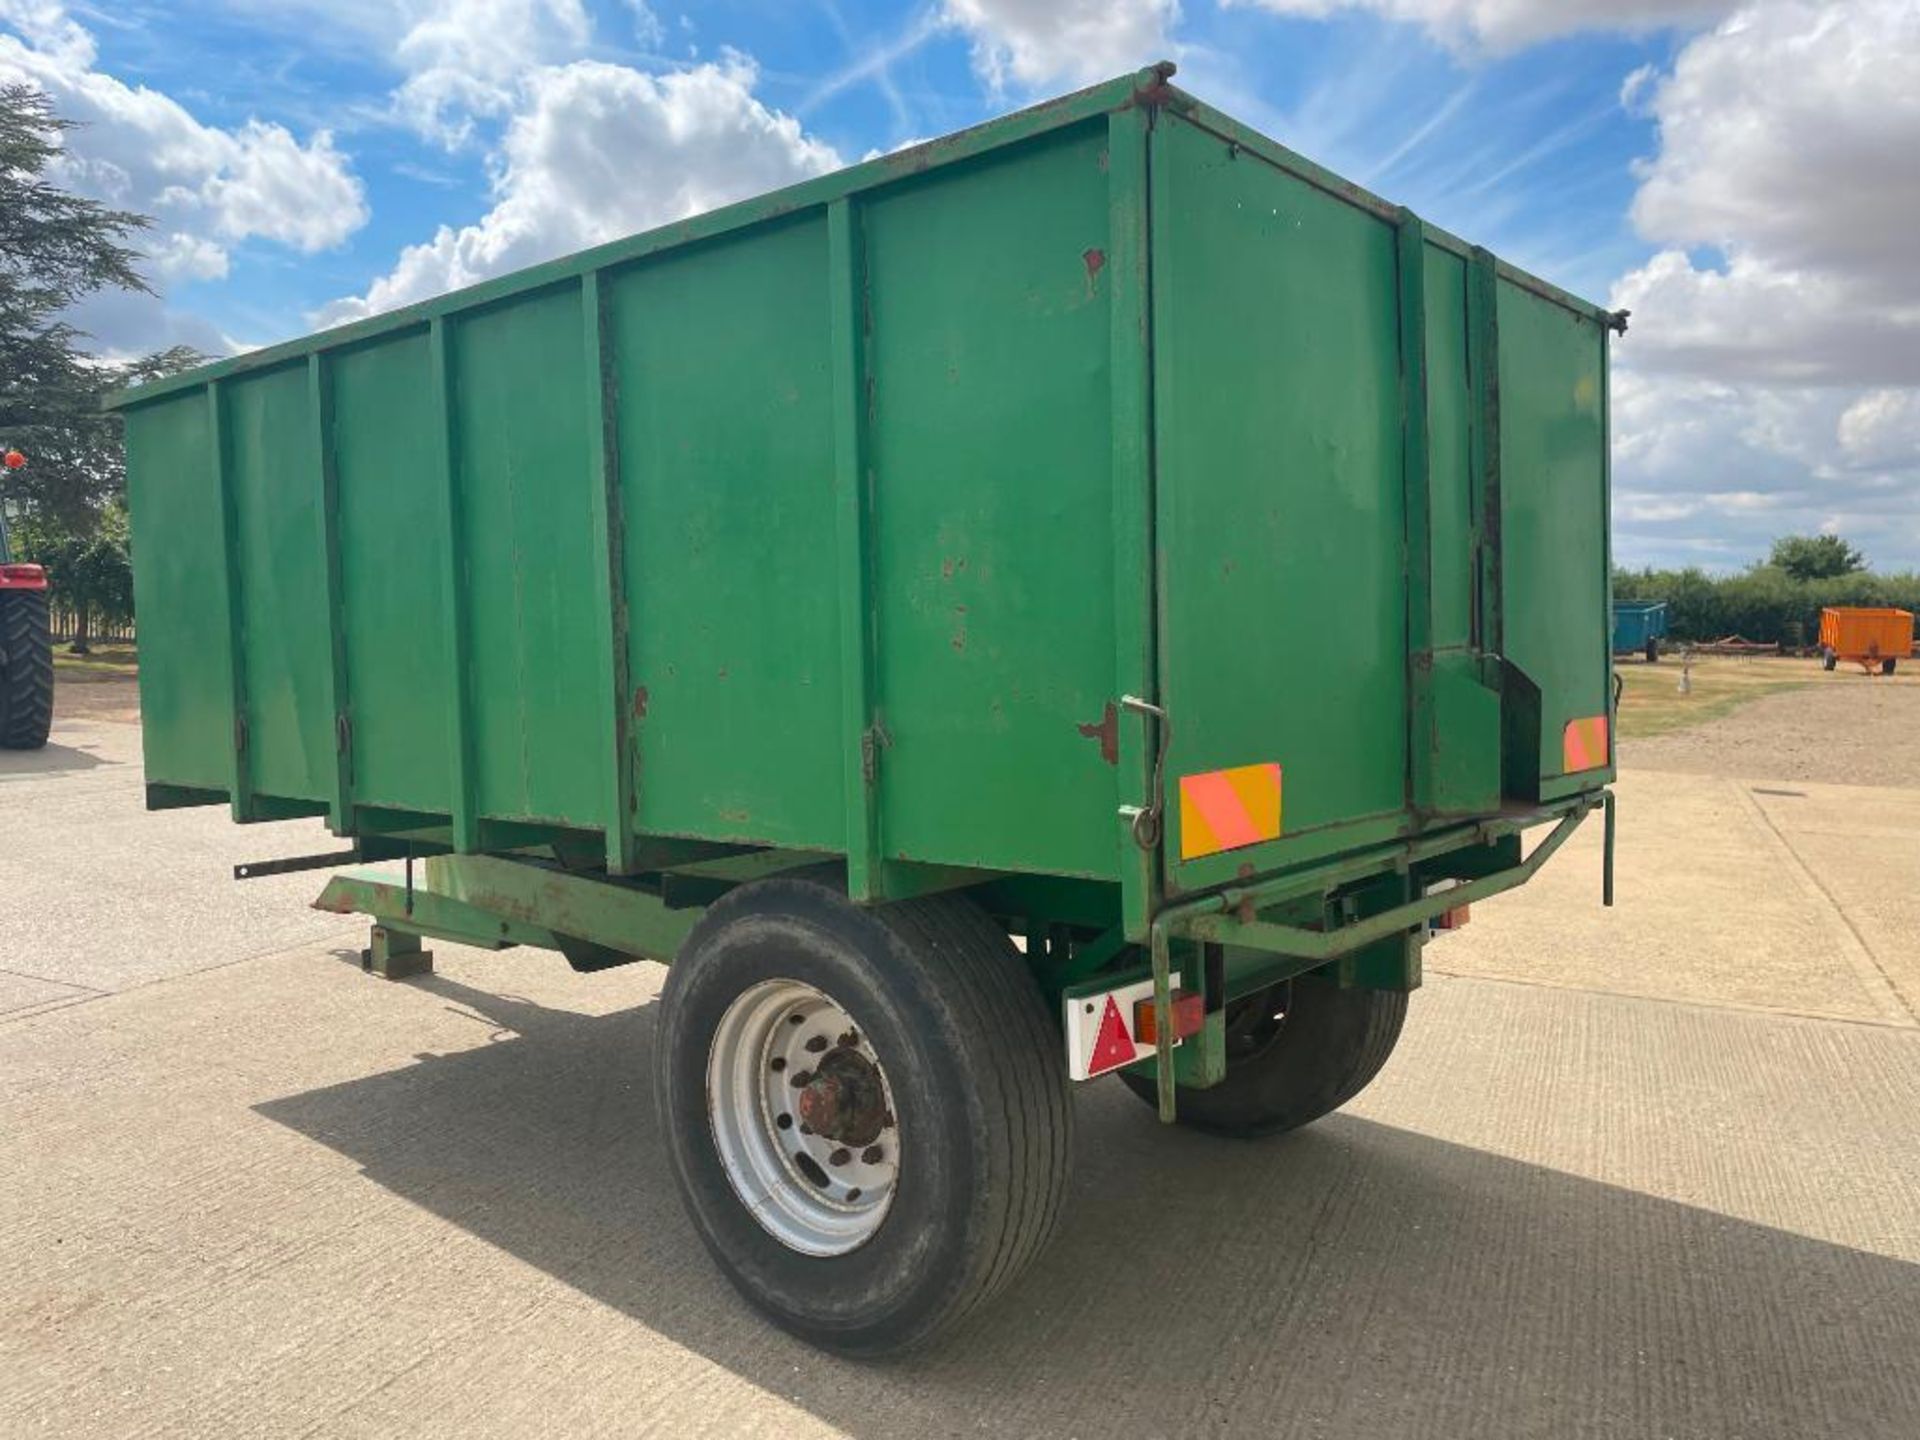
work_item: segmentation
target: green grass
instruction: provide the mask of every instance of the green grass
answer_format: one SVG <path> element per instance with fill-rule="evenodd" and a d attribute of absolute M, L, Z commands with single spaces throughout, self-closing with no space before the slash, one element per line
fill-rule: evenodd
<path fill-rule="evenodd" d="M 131 677 L 137 674 L 138 666 L 137 648 L 129 642 L 94 642 L 88 655 L 75 655 L 70 653 L 67 642 L 56 642 L 54 646 L 55 675 L 77 679 Z"/>
<path fill-rule="evenodd" d="M 1763 696 L 1821 683 L 1822 675 L 1818 661 L 1775 657 L 1702 656 L 1692 662 L 1690 694 L 1678 692 L 1683 668 L 1679 655 L 1666 655 L 1653 666 L 1629 660 L 1617 661 L 1616 670 L 1624 685 L 1618 715 L 1619 734 L 1624 739 L 1644 738 L 1670 733 L 1722 717 Z"/>

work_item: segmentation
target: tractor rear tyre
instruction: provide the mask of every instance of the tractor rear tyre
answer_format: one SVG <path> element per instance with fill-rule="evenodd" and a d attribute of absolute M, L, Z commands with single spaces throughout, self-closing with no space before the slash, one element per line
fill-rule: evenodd
<path fill-rule="evenodd" d="M 1067 1192 L 1073 1117 L 1058 1033 L 1034 979 L 1002 929 L 967 898 L 943 895 L 863 910 L 822 879 L 775 877 L 737 889 L 714 904 L 685 942 L 665 982 L 656 1057 L 657 1105 L 669 1156 L 689 1217 L 715 1261 L 742 1295 L 777 1324 L 815 1345 L 855 1356 L 875 1356 L 918 1348 L 970 1316 L 1013 1282 L 1053 1233 Z"/>
<path fill-rule="evenodd" d="M 1235 1138 L 1256 1138 L 1284 1133 L 1319 1119 L 1351 1100 L 1379 1073 L 1394 1049 L 1404 1024 L 1407 993 L 1340 986 L 1326 976 L 1309 974 L 1227 1005 L 1227 1074 L 1220 1086 L 1178 1093 L 1177 1120 L 1198 1130 Z M 1123 1083 L 1146 1103 L 1158 1106 L 1155 1078 L 1122 1073 Z"/>
<path fill-rule="evenodd" d="M 47 743 L 52 721 L 54 676 L 47 593 L 36 590 L 14 590 L 0 593 L 0 747 L 19 750 L 39 749 Z"/>

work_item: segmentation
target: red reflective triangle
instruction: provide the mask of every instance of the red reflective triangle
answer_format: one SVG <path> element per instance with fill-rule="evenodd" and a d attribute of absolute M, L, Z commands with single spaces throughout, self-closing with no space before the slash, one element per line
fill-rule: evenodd
<path fill-rule="evenodd" d="M 1088 1068 L 1089 1077 L 1133 1062 L 1136 1048 L 1118 1005 L 1111 994 L 1107 998 Z"/>

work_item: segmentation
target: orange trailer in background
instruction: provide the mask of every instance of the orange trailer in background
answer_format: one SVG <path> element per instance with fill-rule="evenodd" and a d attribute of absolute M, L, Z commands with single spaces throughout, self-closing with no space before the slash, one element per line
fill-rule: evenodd
<path fill-rule="evenodd" d="M 1882 674 L 1894 674 L 1897 659 L 1912 653 L 1914 618 L 1910 611 L 1883 607 L 1825 607 L 1822 612 L 1819 636 L 1824 667 L 1832 671 L 1841 660 L 1860 664 L 1869 675 L 1877 667 Z"/>

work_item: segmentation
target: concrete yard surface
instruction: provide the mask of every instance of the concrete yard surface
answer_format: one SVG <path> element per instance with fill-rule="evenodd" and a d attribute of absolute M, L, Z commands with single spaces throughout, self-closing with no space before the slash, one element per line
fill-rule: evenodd
<path fill-rule="evenodd" d="M 140 814 L 136 730 L 109 720 L 69 719 L 54 764 L 0 756 L 0 1176 L 0 1436 L 948 1436 L 1653 1437 L 1909 1439 L 1920 1431 L 1920 965 L 1913 913 L 1920 790 L 1747 775 L 1727 756 L 1621 781 L 1620 907 L 1600 910 L 1596 823 L 1522 890 L 1477 908 L 1470 927 L 1435 944 L 1399 1050 L 1379 1081 L 1339 1115 L 1283 1140 L 1241 1145 L 1165 1128 L 1115 1081 L 1079 1089 L 1076 1181 L 1062 1235 L 1019 1285 L 939 1351 L 866 1366 L 822 1356 L 769 1327 L 731 1293 L 681 1214 L 656 1131 L 650 1078 L 659 966 L 576 976 L 557 955 L 437 945 L 433 976 L 388 984 L 359 970 L 361 927 L 306 910 L 319 874 L 234 884 L 232 862 L 333 845 L 316 825 L 232 828 L 219 810 Z"/>

